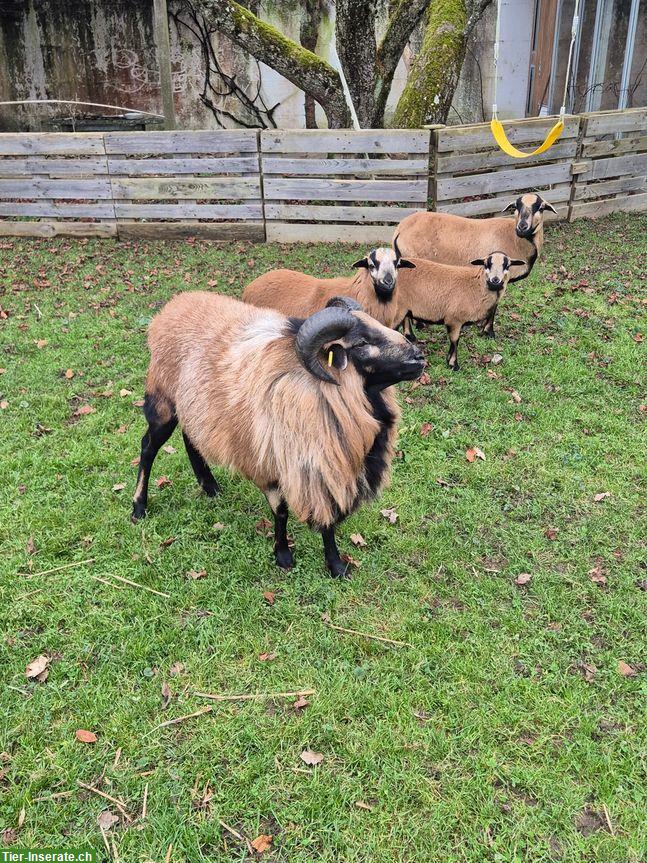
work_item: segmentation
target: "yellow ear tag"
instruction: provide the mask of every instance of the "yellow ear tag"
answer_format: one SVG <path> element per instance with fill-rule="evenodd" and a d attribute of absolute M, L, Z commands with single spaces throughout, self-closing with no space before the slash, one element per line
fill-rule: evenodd
<path fill-rule="evenodd" d="M 330 350 L 328 356 L 328 366 L 331 367 L 332 367 L 333 363 L 333 352 L 334 351 Z"/>

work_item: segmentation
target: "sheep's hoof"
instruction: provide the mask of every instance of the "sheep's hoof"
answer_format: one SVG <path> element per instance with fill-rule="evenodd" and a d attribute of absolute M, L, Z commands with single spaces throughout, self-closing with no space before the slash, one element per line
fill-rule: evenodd
<path fill-rule="evenodd" d="M 348 579 L 350 578 L 349 565 L 340 558 L 332 561 L 327 561 L 327 563 L 330 573 L 333 578 Z"/>
<path fill-rule="evenodd" d="M 146 507 L 142 504 L 136 502 L 133 506 L 133 510 L 131 516 L 131 521 L 134 525 L 146 515 Z"/>
<path fill-rule="evenodd" d="M 412 343 L 416 343 L 419 341 L 414 333 L 405 333 L 404 335 L 408 342 Z"/>
<path fill-rule="evenodd" d="M 495 333 L 493 329 L 491 330 L 487 329 L 489 330 L 482 330 L 481 333 L 482 336 L 493 340 L 496 338 Z"/>
<path fill-rule="evenodd" d="M 205 482 L 200 484 L 205 494 L 209 497 L 214 497 L 218 495 L 220 491 L 220 487 L 215 480 L 212 482 Z"/>
<path fill-rule="evenodd" d="M 294 559 L 292 551 L 289 547 L 284 549 L 275 549 L 275 560 L 277 565 L 284 570 L 288 570 L 294 567 Z"/>
<path fill-rule="evenodd" d="M 457 362 L 456 364 L 450 367 L 453 372 L 457 372 L 461 369 L 460 368 Z"/>

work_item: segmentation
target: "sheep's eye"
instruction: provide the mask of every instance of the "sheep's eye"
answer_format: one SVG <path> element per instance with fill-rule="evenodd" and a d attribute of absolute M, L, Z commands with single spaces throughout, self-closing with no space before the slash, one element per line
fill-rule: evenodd
<path fill-rule="evenodd" d="M 359 341 L 353 346 L 356 348 L 361 348 L 367 346 L 368 343 L 365 341 Z"/>

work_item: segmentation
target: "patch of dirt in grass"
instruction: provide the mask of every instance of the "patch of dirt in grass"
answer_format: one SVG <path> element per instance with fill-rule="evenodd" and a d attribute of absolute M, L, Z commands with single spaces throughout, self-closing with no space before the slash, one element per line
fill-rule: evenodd
<path fill-rule="evenodd" d="M 581 835 L 588 836 L 600 830 L 604 830 L 608 832 L 608 828 L 604 814 L 596 809 L 592 806 L 586 806 L 578 816 L 575 821 L 576 828 Z"/>

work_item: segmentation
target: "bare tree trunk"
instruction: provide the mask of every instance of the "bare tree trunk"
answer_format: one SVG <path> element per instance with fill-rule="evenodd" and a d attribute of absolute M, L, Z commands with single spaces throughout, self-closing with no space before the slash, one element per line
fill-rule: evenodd
<path fill-rule="evenodd" d="M 411 70 L 407 83 L 398 103 L 393 122 L 393 126 L 413 128 L 426 124 L 445 123 L 451 106 L 464 58 L 468 38 L 490 0 L 432 0 L 428 15 L 423 43 Z"/>
<path fill-rule="evenodd" d="M 314 53 L 316 52 L 317 39 L 319 26 L 321 19 L 321 0 L 305 0 L 300 30 L 300 37 L 301 45 L 308 50 Z M 304 96 L 305 122 L 306 128 L 317 128 L 315 109 L 315 101 L 311 93 L 305 92 Z"/>

